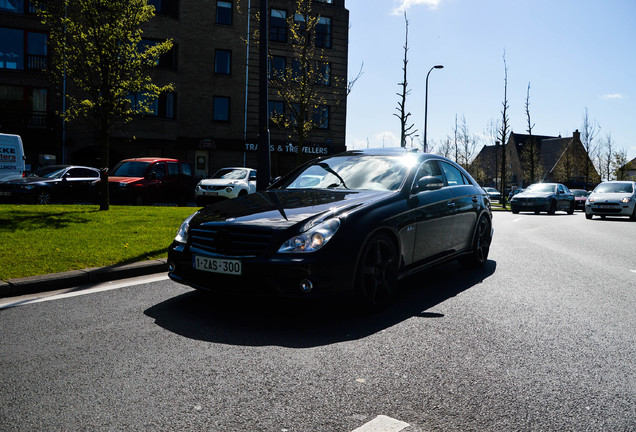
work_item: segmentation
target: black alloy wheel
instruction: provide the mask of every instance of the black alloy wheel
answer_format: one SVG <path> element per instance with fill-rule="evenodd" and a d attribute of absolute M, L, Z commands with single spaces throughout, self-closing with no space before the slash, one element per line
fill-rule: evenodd
<path fill-rule="evenodd" d="M 460 264 L 465 267 L 474 268 L 479 268 L 484 266 L 487 261 L 492 238 L 491 221 L 487 216 L 482 215 L 479 220 L 474 235 L 471 253 L 462 257 L 460 260 Z"/>
<path fill-rule="evenodd" d="M 359 262 L 356 280 L 356 289 L 358 297 L 362 304 L 366 309 L 375 310 L 389 303 L 394 296 L 397 288 L 398 278 L 398 258 L 397 248 L 393 240 L 387 234 L 377 234 L 368 242 L 363 251 Z"/>
<path fill-rule="evenodd" d="M 570 203 L 570 207 L 568 211 L 566 212 L 570 215 L 574 214 L 575 208 L 575 204 L 576 203 L 572 202 Z"/>
<path fill-rule="evenodd" d="M 550 204 L 549 211 L 548 209 L 548 214 L 553 215 L 555 214 L 556 210 L 556 201 L 554 200 L 552 200 Z"/>
<path fill-rule="evenodd" d="M 629 219 L 632 221 L 636 221 L 636 206 L 635 204 L 634 210 L 632 214 Z"/>
<path fill-rule="evenodd" d="M 50 191 L 46 190 L 39 190 L 36 195 L 36 203 L 42 205 L 49 205 L 51 202 L 51 195 Z"/>

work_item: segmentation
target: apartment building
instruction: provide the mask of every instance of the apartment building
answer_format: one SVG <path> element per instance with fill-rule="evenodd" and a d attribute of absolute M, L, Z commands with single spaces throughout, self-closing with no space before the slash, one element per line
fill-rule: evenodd
<path fill-rule="evenodd" d="M 153 114 L 115 130 L 111 138 L 110 165 L 126 157 L 149 156 L 175 157 L 191 161 L 197 177 L 203 177 L 224 166 L 248 166 L 256 168 L 258 133 L 259 67 L 259 44 L 254 37 L 254 30 L 259 26 L 255 16 L 260 4 L 259 0 L 148 0 L 156 9 L 156 16 L 145 26 L 143 37 L 148 42 L 172 39 L 174 46 L 172 51 L 161 58 L 152 75 L 157 84 L 174 83 L 175 91 L 160 98 L 153 109 Z M 31 0 L 0 0 L 0 132 L 23 135 L 28 164 L 34 168 L 51 160 L 97 166 L 97 135 L 87 125 L 77 122 L 64 125 L 54 113 L 63 109 L 63 90 L 52 86 L 45 71 L 49 60 L 47 49 L 47 31 L 35 14 Z M 317 155 L 336 153 L 345 149 L 346 93 L 349 16 L 343 0 L 314 0 L 312 8 L 321 17 L 312 41 L 324 51 L 324 63 L 329 75 L 320 88 L 330 102 L 316 112 L 323 120 L 301 147 L 297 145 L 293 131 L 272 124 L 270 130 L 271 171 L 273 176 L 282 175 L 301 162 Z M 269 0 L 268 20 L 269 68 L 294 67 L 293 49 L 286 34 L 285 17 L 295 16 L 296 0 Z M 270 110 L 280 111 L 281 100 L 271 84 L 268 97 Z"/>

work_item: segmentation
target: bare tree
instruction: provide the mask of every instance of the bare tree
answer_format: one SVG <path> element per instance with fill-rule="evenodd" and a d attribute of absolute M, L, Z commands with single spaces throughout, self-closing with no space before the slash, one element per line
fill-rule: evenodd
<path fill-rule="evenodd" d="M 506 148 L 505 148 L 509 130 L 509 119 L 507 111 L 509 107 L 507 97 L 508 71 L 505 53 L 505 49 L 504 51 L 503 58 L 505 75 L 504 78 L 504 99 L 502 103 L 502 110 L 501 112 L 502 118 L 499 131 L 499 140 L 502 144 L 501 167 L 501 189 L 502 197 L 501 202 L 504 208 L 506 208 L 506 177 L 507 173 Z"/>
<path fill-rule="evenodd" d="M 459 135 L 459 158 L 456 162 L 466 168 L 467 168 L 474 157 L 477 145 L 477 139 L 474 134 L 470 133 L 465 117 L 466 116 L 462 116 L 462 122 L 458 131 Z"/>
<path fill-rule="evenodd" d="M 594 120 L 590 120 L 587 107 L 586 106 L 581 133 L 581 140 L 585 150 L 589 156 L 585 161 L 584 172 L 586 188 L 590 181 L 590 174 L 592 166 L 590 164 L 590 160 L 593 159 L 597 160 L 597 166 L 600 168 L 598 152 L 598 147 L 594 141 L 600 131 L 600 126 Z"/>
<path fill-rule="evenodd" d="M 410 90 L 408 88 L 407 74 L 408 56 L 407 58 L 408 50 L 408 21 L 406 11 L 404 12 L 405 26 L 405 35 L 404 54 L 402 72 L 403 70 L 403 81 L 397 84 L 401 87 L 401 92 L 396 94 L 401 98 L 396 109 L 398 113 L 394 114 L 400 121 L 400 145 L 405 148 L 407 138 L 412 136 L 417 132 L 416 128 L 414 131 L 414 124 L 408 125 L 408 120 L 411 114 L 412 113 L 406 111 L 406 97 L 410 94 Z"/>
<path fill-rule="evenodd" d="M 531 120 L 529 99 L 530 95 L 530 83 L 528 83 L 526 100 L 525 103 L 525 109 L 527 120 L 527 131 L 529 135 L 528 142 L 523 147 L 521 151 L 521 164 L 525 179 L 527 179 L 530 184 L 534 183 L 543 176 L 543 172 L 538 144 L 536 140 L 532 135 L 532 129 L 535 127 Z"/>
<path fill-rule="evenodd" d="M 609 132 L 605 137 L 599 144 L 599 148 L 598 155 L 599 153 L 600 171 L 601 179 L 610 180 L 615 173 L 614 165 L 615 163 L 616 152 L 613 140 Z"/>

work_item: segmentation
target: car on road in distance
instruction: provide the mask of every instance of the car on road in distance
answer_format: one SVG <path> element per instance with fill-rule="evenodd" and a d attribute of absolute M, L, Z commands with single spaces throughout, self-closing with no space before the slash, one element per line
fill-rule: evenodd
<path fill-rule="evenodd" d="M 585 208 L 585 203 L 590 193 L 589 191 L 582 189 L 570 189 L 570 191 L 574 194 L 575 200 L 575 209 L 578 210 L 584 210 Z"/>
<path fill-rule="evenodd" d="M 98 202 L 98 183 L 100 179 L 100 171 L 92 167 L 69 165 L 51 165 L 40 168 L 27 177 L 17 178 L 0 183 L 0 197 L 4 201 L 37 204 L 50 204 L 54 202 L 69 203 L 79 202 L 94 203 Z"/>
<path fill-rule="evenodd" d="M 541 212 L 546 212 L 553 215 L 556 211 L 564 211 L 570 214 L 574 214 L 575 204 L 574 194 L 564 185 L 559 183 L 536 183 L 527 187 L 524 191 L 513 196 L 510 201 L 510 205 L 512 213 L 518 213 L 522 211 L 531 211 L 537 214 Z"/>
<path fill-rule="evenodd" d="M 195 199 L 198 206 L 206 205 L 206 203 L 218 201 L 224 199 L 229 199 L 256 192 L 256 179 L 257 173 L 256 169 L 236 167 L 237 168 L 223 168 L 216 172 L 211 178 L 203 179 L 195 186 Z"/>
<path fill-rule="evenodd" d="M 110 199 L 114 203 L 120 203 L 142 205 L 147 205 L 155 203 L 174 203 L 184 207 L 193 197 L 194 181 L 190 164 L 188 162 L 170 158 L 150 157 L 139 158 L 125 159 L 119 162 L 109 174 Z"/>
<path fill-rule="evenodd" d="M 588 198 L 585 205 L 585 213 L 587 219 L 592 219 L 595 214 L 604 219 L 607 216 L 628 216 L 631 220 L 636 221 L 636 182 L 632 181 L 606 181 L 596 186 Z"/>
<path fill-rule="evenodd" d="M 300 166 L 264 190 L 209 205 L 199 210 L 184 221 L 168 251 L 169 278 L 200 290 L 248 295 L 272 295 L 298 297 L 315 297 L 334 294 L 353 294 L 367 308 L 379 308 L 393 297 L 400 279 L 428 266 L 455 259 L 467 267 L 482 266 L 486 263 L 492 238 L 492 215 L 488 195 L 462 167 L 443 157 L 399 149 L 356 150 L 316 159 Z"/>
<path fill-rule="evenodd" d="M 496 188 L 492 187 L 484 187 L 483 189 L 487 192 L 492 202 L 493 201 L 500 201 L 502 196 L 501 194 Z"/>
<path fill-rule="evenodd" d="M 524 191 L 526 189 L 520 188 L 516 188 L 511 190 L 508 196 L 508 201 L 510 201 L 512 197 L 519 193 Z"/>

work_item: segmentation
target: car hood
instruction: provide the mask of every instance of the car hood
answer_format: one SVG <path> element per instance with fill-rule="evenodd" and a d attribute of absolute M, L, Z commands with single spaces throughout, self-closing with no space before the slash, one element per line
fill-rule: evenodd
<path fill-rule="evenodd" d="M 622 193 L 592 193 L 588 198 L 594 198 L 594 201 L 598 202 L 601 201 L 619 201 L 627 196 L 629 198 L 633 196 L 633 194 L 621 192 Z"/>
<path fill-rule="evenodd" d="M 57 178 L 40 177 L 30 176 L 31 177 L 17 178 L 4 182 L 8 184 L 19 185 L 24 185 L 36 183 L 45 183 L 58 181 L 61 179 Z"/>
<path fill-rule="evenodd" d="M 259 227 L 274 230 L 284 230 L 295 225 L 300 225 L 299 232 L 309 229 L 312 225 L 328 218 L 338 216 L 372 204 L 377 201 L 395 194 L 395 192 L 323 190 L 268 190 L 209 205 L 199 211 L 191 221 L 191 226 L 225 224 L 229 222 L 236 226 Z"/>
<path fill-rule="evenodd" d="M 512 197 L 515 198 L 546 198 L 550 197 L 554 195 L 554 193 L 550 192 L 534 192 L 530 191 L 528 192 L 524 191 L 517 194 Z"/>
<path fill-rule="evenodd" d="M 200 181 L 201 186 L 202 185 L 209 186 L 224 186 L 231 185 L 244 184 L 247 182 L 244 180 L 239 180 L 217 179 L 204 179 Z"/>
<path fill-rule="evenodd" d="M 141 177 L 129 177 L 113 176 L 109 176 L 108 179 L 109 183 L 132 183 L 136 182 L 141 181 L 145 178 Z"/>

